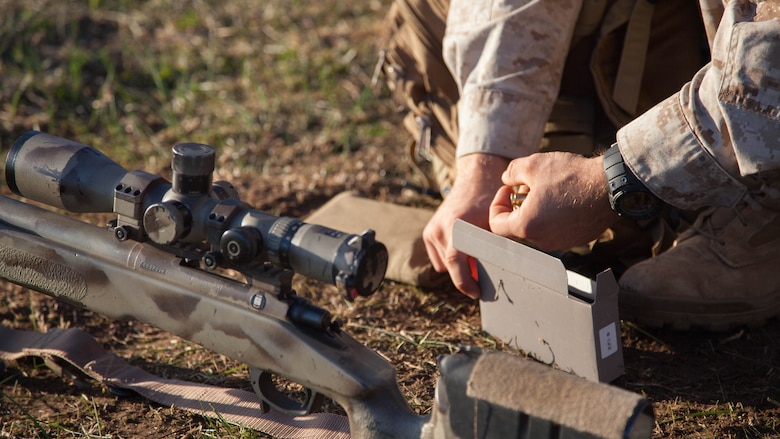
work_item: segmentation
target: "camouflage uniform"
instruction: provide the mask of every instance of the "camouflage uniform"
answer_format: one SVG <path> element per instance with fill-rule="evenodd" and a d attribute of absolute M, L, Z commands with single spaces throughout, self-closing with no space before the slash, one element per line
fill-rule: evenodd
<path fill-rule="evenodd" d="M 713 61 L 700 70 L 681 90 L 620 129 L 618 139 L 625 160 L 650 189 L 668 203 L 687 209 L 713 205 L 734 206 L 742 197 L 751 183 L 745 177 L 780 168 L 780 146 L 774 143 L 780 136 L 780 68 L 775 65 L 780 56 L 780 23 L 776 20 L 753 22 L 757 9 L 754 3 L 743 0 L 728 4 L 719 29 L 711 44 Z M 457 143 L 457 156 L 478 152 L 490 153 L 512 158 L 527 155 L 536 151 L 558 90 L 565 60 L 581 1 L 492 2 L 492 9 L 471 0 L 452 0 L 443 45 L 444 60 L 450 67 L 461 91 L 458 112 L 459 137 Z M 720 0 L 711 5 L 704 14 L 706 29 L 718 28 Z M 760 6 L 770 8 L 769 1 Z"/>
<path fill-rule="evenodd" d="M 538 151 L 544 128 L 558 94 L 565 61 L 582 0 L 546 1 L 510 1 L 485 3 L 468 0 L 452 0 L 447 18 L 447 29 L 443 42 L 443 56 L 459 87 L 458 119 L 459 137 L 457 141 L 457 156 L 480 152 L 494 154 L 510 158 L 525 156 Z"/>
<path fill-rule="evenodd" d="M 622 129 L 617 136 L 621 151 L 629 164 L 651 190 L 668 202 L 682 208 L 697 208 L 710 205 L 735 206 L 756 182 L 751 178 L 769 174 L 780 167 L 780 86 L 780 38 L 780 22 L 775 12 L 773 20 L 754 22 L 757 6 L 744 0 L 728 4 L 712 46 L 712 62 L 704 68 L 677 94 L 667 99 Z M 763 2 L 758 8 L 771 8 L 770 2 Z"/>
<path fill-rule="evenodd" d="M 685 327 L 697 325 L 718 329 L 736 324 L 757 323 L 780 313 L 778 296 L 772 271 L 780 257 L 780 221 L 776 212 L 780 206 L 780 147 L 776 143 L 780 137 L 780 68 L 775 65 L 780 58 L 780 9 L 776 0 L 700 0 L 694 9 L 702 19 L 711 58 L 669 92 L 656 90 L 655 97 L 641 96 L 627 112 L 609 100 L 610 90 L 599 90 L 598 66 L 589 58 L 597 94 L 608 120 L 618 127 L 617 142 L 627 164 L 652 192 L 671 205 L 684 209 L 724 206 L 730 208 L 705 212 L 681 240 L 688 242 L 668 258 L 654 258 L 621 278 L 621 313 L 647 322 Z M 621 27 L 635 6 L 648 0 L 558 0 L 506 0 L 487 4 L 470 0 L 451 0 L 442 42 L 443 60 L 453 75 L 459 95 L 448 97 L 456 103 L 457 125 L 443 128 L 454 140 L 457 157 L 474 153 L 488 153 L 515 159 L 538 151 L 556 100 L 567 93 L 565 71 L 576 46 L 593 34 L 589 47 L 609 46 L 609 31 Z M 706 270 L 726 272 L 732 284 L 712 276 L 713 285 L 696 280 L 676 284 L 652 280 L 660 272 L 683 277 L 709 277 Z M 594 6 L 606 5 L 597 28 L 583 29 L 582 11 Z M 648 65 L 645 74 L 654 68 L 659 77 L 678 74 L 680 58 Z M 656 5 L 667 5 L 666 21 L 671 22 L 677 9 L 690 2 L 657 0 Z M 682 20 L 678 29 L 663 29 L 672 45 L 677 44 L 677 30 L 695 27 L 693 22 Z M 692 262 L 705 267 L 701 273 L 678 273 L 680 267 Z M 738 303 L 743 290 L 755 295 L 750 304 Z M 749 233 L 733 230 L 736 216 Z M 669 56 L 689 56 L 683 49 L 676 55 L 673 48 Z M 435 81 L 429 81 L 430 93 L 436 94 Z M 754 273 L 746 268 L 764 263 Z M 653 83 L 651 78 L 644 78 L 642 87 Z M 708 297 L 704 289 L 714 290 L 715 297 Z M 712 310 L 701 307 L 703 302 L 712 303 Z M 711 252 L 700 248 L 727 248 Z M 727 317 L 738 308 L 737 317 Z M 685 246 L 698 248 L 689 253 Z"/>

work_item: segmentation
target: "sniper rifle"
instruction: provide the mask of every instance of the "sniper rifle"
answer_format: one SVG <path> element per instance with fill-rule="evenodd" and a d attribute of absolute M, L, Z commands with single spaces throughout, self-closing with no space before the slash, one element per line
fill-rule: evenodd
<path fill-rule="evenodd" d="M 14 198 L 0 197 L 0 278 L 115 319 L 138 319 L 249 365 L 252 386 L 265 407 L 297 416 L 315 411 L 325 394 L 347 412 L 351 437 L 360 439 L 401 438 L 536 437 L 648 437 L 653 425 L 651 403 L 637 395 L 609 385 L 600 385 L 510 354 L 489 354 L 470 349 L 442 358 L 432 415 L 417 415 L 409 406 L 397 384 L 395 367 L 344 331 L 339 319 L 294 292 L 291 279 L 295 273 L 338 286 L 349 301 L 375 293 L 384 279 L 388 253 L 371 230 L 355 235 L 258 211 L 241 200 L 235 187 L 224 181 L 212 182 L 215 152 L 211 146 L 193 143 L 176 144 L 172 149 L 172 182 L 143 171 L 128 171 L 96 149 L 42 132 L 30 131 L 14 142 L 6 159 L 5 179 L 10 189 L 19 196 L 75 213 L 111 213 L 117 216 L 104 228 Z M 302 402 L 276 389 L 273 379 L 276 374 L 308 389 Z M 242 274 L 242 280 L 224 274 L 226 268 Z"/>

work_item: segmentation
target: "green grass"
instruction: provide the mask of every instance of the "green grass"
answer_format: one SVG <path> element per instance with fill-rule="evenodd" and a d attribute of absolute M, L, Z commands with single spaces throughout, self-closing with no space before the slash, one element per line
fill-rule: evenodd
<path fill-rule="evenodd" d="M 318 2 L 154 1 L 94 0 L 68 3 L 53 1 L 0 2 L 4 13 L 0 21 L 0 71 L 5 79 L 0 95 L 0 129 L 4 148 L 24 131 L 35 128 L 97 147 L 126 166 L 137 167 L 145 162 L 164 163 L 171 145 L 180 141 L 195 141 L 215 145 L 232 167 L 256 169 L 275 164 L 276 150 L 296 142 L 320 143 L 331 142 L 346 153 L 387 133 L 376 114 L 376 99 L 367 84 L 376 49 L 372 40 L 364 40 L 362 46 L 355 46 L 353 31 L 385 6 L 379 2 L 350 2 L 331 0 Z"/>

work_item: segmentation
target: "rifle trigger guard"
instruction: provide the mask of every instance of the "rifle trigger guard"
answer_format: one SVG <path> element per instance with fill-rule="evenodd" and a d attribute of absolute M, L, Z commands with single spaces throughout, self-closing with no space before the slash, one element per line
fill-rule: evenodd
<path fill-rule="evenodd" d="M 291 398 L 283 392 L 278 389 L 273 381 L 273 374 L 253 367 L 249 368 L 251 382 L 255 392 L 261 400 L 265 411 L 265 407 L 269 406 L 279 411 L 287 414 L 291 416 L 305 416 L 318 409 L 322 404 L 324 396 L 308 388 L 304 388 L 305 396 L 305 400 L 302 404 Z"/>

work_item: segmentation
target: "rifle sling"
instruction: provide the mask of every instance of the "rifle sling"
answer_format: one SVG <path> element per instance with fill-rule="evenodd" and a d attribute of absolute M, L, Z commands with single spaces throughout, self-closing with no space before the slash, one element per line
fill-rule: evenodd
<path fill-rule="evenodd" d="M 274 410 L 263 413 L 260 400 L 254 393 L 236 389 L 162 378 L 146 372 L 140 368 L 129 364 L 122 358 L 105 350 L 87 333 L 77 328 L 63 329 L 53 329 L 45 333 L 17 330 L 0 325 L 0 360 L 14 361 L 27 356 L 41 357 L 46 360 L 59 359 L 65 361 L 85 374 L 109 387 L 131 390 L 152 401 L 165 406 L 176 407 L 206 417 L 221 419 L 265 433 L 277 438 L 311 438 L 338 439 L 350 437 L 348 419 L 342 415 L 327 413 L 316 413 L 296 418 Z"/>

